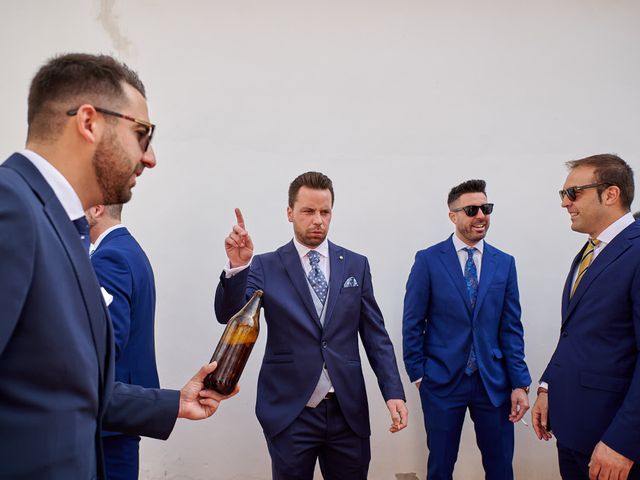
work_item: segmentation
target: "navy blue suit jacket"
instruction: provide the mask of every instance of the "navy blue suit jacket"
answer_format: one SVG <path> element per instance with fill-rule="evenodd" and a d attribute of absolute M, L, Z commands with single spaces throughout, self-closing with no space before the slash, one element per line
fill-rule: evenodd
<path fill-rule="evenodd" d="M 14 154 L 0 168 L 0 322 L 0 476 L 4 479 L 46 479 L 58 480 L 104 478 L 101 445 L 101 428 L 166 439 L 172 429 L 178 412 L 179 392 L 148 389 L 114 382 L 114 363 L 112 330 L 96 278 L 77 231 L 50 187 L 32 163 L 19 154 Z"/>
<path fill-rule="evenodd" d="M 142 248 L 126 228 L 117 228 L 104 237 L 90 258 L 100 285 L 114 298 L 108 307 L 114 331 L 116 367 L 115 377 L 117 381 L 158 389 L 159 383 L 155 355 L 154 331 L 155 303 L 156 296 L 153 271 L 149 261 Z"/>
<path fill-rule="evenodd" d="M 512 388 L 530 385 L 531 379 L 524 358 L 524 344 L 515 263 L 514 258 L 485 242 L 475 309 L 472 310 L 461 266 L 451 236 L 445 241 L 417 253 L 406 287 L 403 320 L 403 356 L 410 381 L 422 380 L 430 391 L 444 398 L 454 390 L 464 372 L 469 356 L 472 334 L 479 372 L 490 399 L 496 407 L 509 399 Z"/>
<path fill-rule="evenodd" d="M 226 280 L 223 272 L 216 293 L 215 308 L 218 321 L 225 323 L 239 310 L 256 289 L 264 290 L 263 307 L 268 328 L 265 352 L 258 380 L 256 414 L 267 436 L 273 437 L 284 429 L 301 413 L 314 390 L 325 362 L 345 418 L 354 432 L 363 438 L 370 435 L 368 404 L 359 351 L 358 340 L 359 335 L 385 400 L 405 398 L 392 345 L 385 328 L 382 316 L 374 297 L 370 270 L 367 258 L 329 242 L 330 271 L 329 286 L 324 327 L 320 323 L 301 262 L 293 241 L 273 252 L 255 256 L 249 268 Z M 344 282 L 352 276 L 356 279 L 358 287 L 344 287 Z"/>
<path fill-rule="evenodd" d="M 568 447 L 590 455 L 600 439 L 613 449 L 636 462 L 640 462 L 640 319 L 640 223 L 636 221 L 615 237 L 595 258 L 577 287 L 574 296 L 570 299 L 574 271 L 579 263 L 584 249 L 574 259 L 563 291 L 561 332 L 557 347 L 542 377 L 549 385 L 549 412 L 552 429 L 558 440 Z"/>

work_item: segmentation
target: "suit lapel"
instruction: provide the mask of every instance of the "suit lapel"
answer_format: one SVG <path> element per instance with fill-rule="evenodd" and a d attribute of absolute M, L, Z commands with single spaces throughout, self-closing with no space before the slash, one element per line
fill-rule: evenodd
<path fill-rule="evenodd" d="M 108 317 L 96 278 L 88 256 L 81 242 L 77 231 L 55 194 L 44 178 L 33 164 L 22 156 L 17 154 L 7 160 L 4 165 L 17 171 L 27 182 L 43 204 L 43 209 L 65 250 L 74 270 L 84 303 L 90 325 L 94 345 L 100 370 L 101 384 L 104 377 L 105 363 L 108 345 L 106 334 L 107 330 L 106 321 Z"/>
<path fill-rule="evenodd" d="M 320 320 L 312 300 L 307 280 L 297 251 L 292 241 L 287 244 L 278 250 L 279 255 L 291 282 L 310 315 L 317 325 L 321 327 Z"/>
<path fill-rule="evenodd" d="M 327 309 L 325 317 L 324 328 L 326 329 L 339 296 L 342 284 L 342 280 L 344 277 L 345 261 L 343 249 L 329 242 L 329 257 L 330 265 L 329 294 L 326 307 Z"/>
<path fill-rule="evenodd" d="M 628 233 L 626 228 L 610 242 L 598 255 L 593 261 L 585 273 L 568 305 L 567 313 L 563 320 L 563 324 L 566 322 L 578 303 L 590 286 L 597 278 L 604 269 L 626 251 L 631 245 L 631 241 L 627 238 Z M 570 276 L 573 277 L 573 269 Z"/>
<path fill-rule="evenodd" d="M 469 313 L 472 313 L 471 305 L 460 263 L 458 256 L 453 244 L 451 237 L 442 244 L 442 245 L 440 258 L 458 291 L 460 294 Z"/>
<path fill-rule="evenodd" d="M 481 264 L 480 277 L 478 292 L 474 314 L 474 318 L 478 314 L 481 305 L 486 296 L 493 279 L 496 269 L 496 253 L 495 249 L 485 242 L 484 247 Z"/>
<path fill-rule="evenodd" d="M 562 323 L 564 323 L 568 315 L 568 310 L 572 285 L 573 276 L 580 262 L 582 255 L 587 245 L 585 242 L 585 244 L 578 254 L 577 254 L 572 263 L 564 286 L 562 300 Z"/>

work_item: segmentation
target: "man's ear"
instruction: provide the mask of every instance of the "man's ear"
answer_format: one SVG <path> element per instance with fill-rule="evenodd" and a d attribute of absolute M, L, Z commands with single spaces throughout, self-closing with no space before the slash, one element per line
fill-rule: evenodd
<path fill-rule="evenodd" d="M 620 201 L 620 188 L 615 185 L 611 185 L 604 190 L 601 197 L 604 204 L 608 206 L 613 205 Z"/>
<path fill-rule="evenodd" d="M 293 211 L 291 207 L 287 207 L 287 217 L 289 222 L 293 222 L 293 217 L 292 215 Z"/>
<path fill-rule="evenodd" d="M 74 126 L 79 135 L 86 141 L 92 144 L 97 144 L 101 137 L 104 123 L 104 121 L 100 120 L 98 113 L 92 105 L 88 104 L 82 104 L 77 110 L 77 114 L 73 117 L 75 120 Z"/>

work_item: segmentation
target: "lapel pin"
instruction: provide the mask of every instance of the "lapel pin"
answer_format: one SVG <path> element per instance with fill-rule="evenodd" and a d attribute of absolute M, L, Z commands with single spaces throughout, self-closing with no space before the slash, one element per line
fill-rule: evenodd
<path fill-rule="evenodd" d="M 340 260 L 343 260 L 344 257 L 341 255 L 339 257 Z"/>

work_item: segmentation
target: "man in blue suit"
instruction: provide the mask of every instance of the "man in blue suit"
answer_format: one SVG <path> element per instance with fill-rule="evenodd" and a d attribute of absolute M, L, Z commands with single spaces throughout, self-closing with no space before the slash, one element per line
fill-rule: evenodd
<path fill-rule="evenodd" d="M 513 478 L 514 423 L 520 420 L 529 407 L 527 395 L 531 380 L 524 359 L 524 345 L 515 264 L 514 258 L 486 243 L 484 239 L 489 227 L 493 204 L 487 202 L 484 180 L 469 180 L 453 188 L 448 195 L 449 217 L 455 227 L 455 233 L 443 242 L 418 252 L 406 286 L 403 321 L 403 355 L 408 375 L 420 391 L 429 451 L 427 478 L 431 480 L 451 480 L 457 456 L 463 423 L 467 407 L 473 420 L 487 480 L 505 480 Z"/>
<path fill-rule="evenodd" d="M 562 479 L 569 480 L 640 479 L 640 381 L 640 225 L 629 211 L 634 195 L 633 171 L 627 163 L 615 155 L 602 154 L 568 162 L 569 173 L 560 194 L 562 207 L 569 212 L 572 230 L 587 234 L 589 239 L 574 259 L 565 283 L 562 299 L 562 320 L 558 345 L 542 377 L 537 399 L 532 411 L 533 425 L 539 439 L 549 440 L 555 433 Z"/>
<path fill-rule="evenodd" d="M 95 204 L 128 202 L 137 176 L 157 163 L 150 144 L 153 126 L 149 121 L 143 85 L 135 73 L 109 56 L 69 54 L 52 59 L 37 72 L 29 91 L 27 148 L 0 164 L 0 378 L 0 479 L 57 480 L 104 478 L 101 433 L 103 429 L 167 439 L 178 417 L 198 419 L 212 415 L 224 397 L 203 389 L 202 380 L 216 365 L 205 366 L 179 391 L 151 389 L 114 382 L 114 353 L 112 328 L 88 254 L 89 230 L 83 211 Z"/>
<path fill-rule="evenodd" d="M 256 289 L 264 290 L 263 301 L 268 337 L 258 382 L 256 413 L 264 432 L 271 457 L 273 478 L 277 480 L 311 480 L 317 459 L 325 480 L 366 480 L 370 458 L 370 430 L 367 400 L 358 343 L 359 335 L 392 418 L 391 432 L 397 432 L 407 425 L 407 412 L 393 348 L 384 326 L 382 315 L 374 297 L 370 270 L 367 258 L 327 241 L 334 198 L 332 181 L 319 172 L 308 172 L 295 178 L 289 189 L 288 219 L 293 225 L 294 239 L 274 252 L 253 256 L 253 245 L 240 211 L 236 209 L 237 223 L 225 242 L 229 264 L 221 276 L 216 295 L 215 308 L 218 321 L 226 323 Z"/>
<path fill-rule="evenodd" d="M 90 208 L 85 212 L 90 228 L 90 236 L 94 248 L 91 259 L 99 283 L 105 292 L 110 317 L 112 322 L 115 342 L 115 380 L 122 382 L 150 388 L 159 388 L 159 380 L 156 366 L 154 336 L 155 300 L 155 285 L 152 267 L 144 251 L 121 221 L 122 204 L 98 205 Z M 122 434 L 114 432 L 103 432 L 103 441 L 106 473 L 109 480 L 137 480 L 139 468 L 139 436 Z"/>

